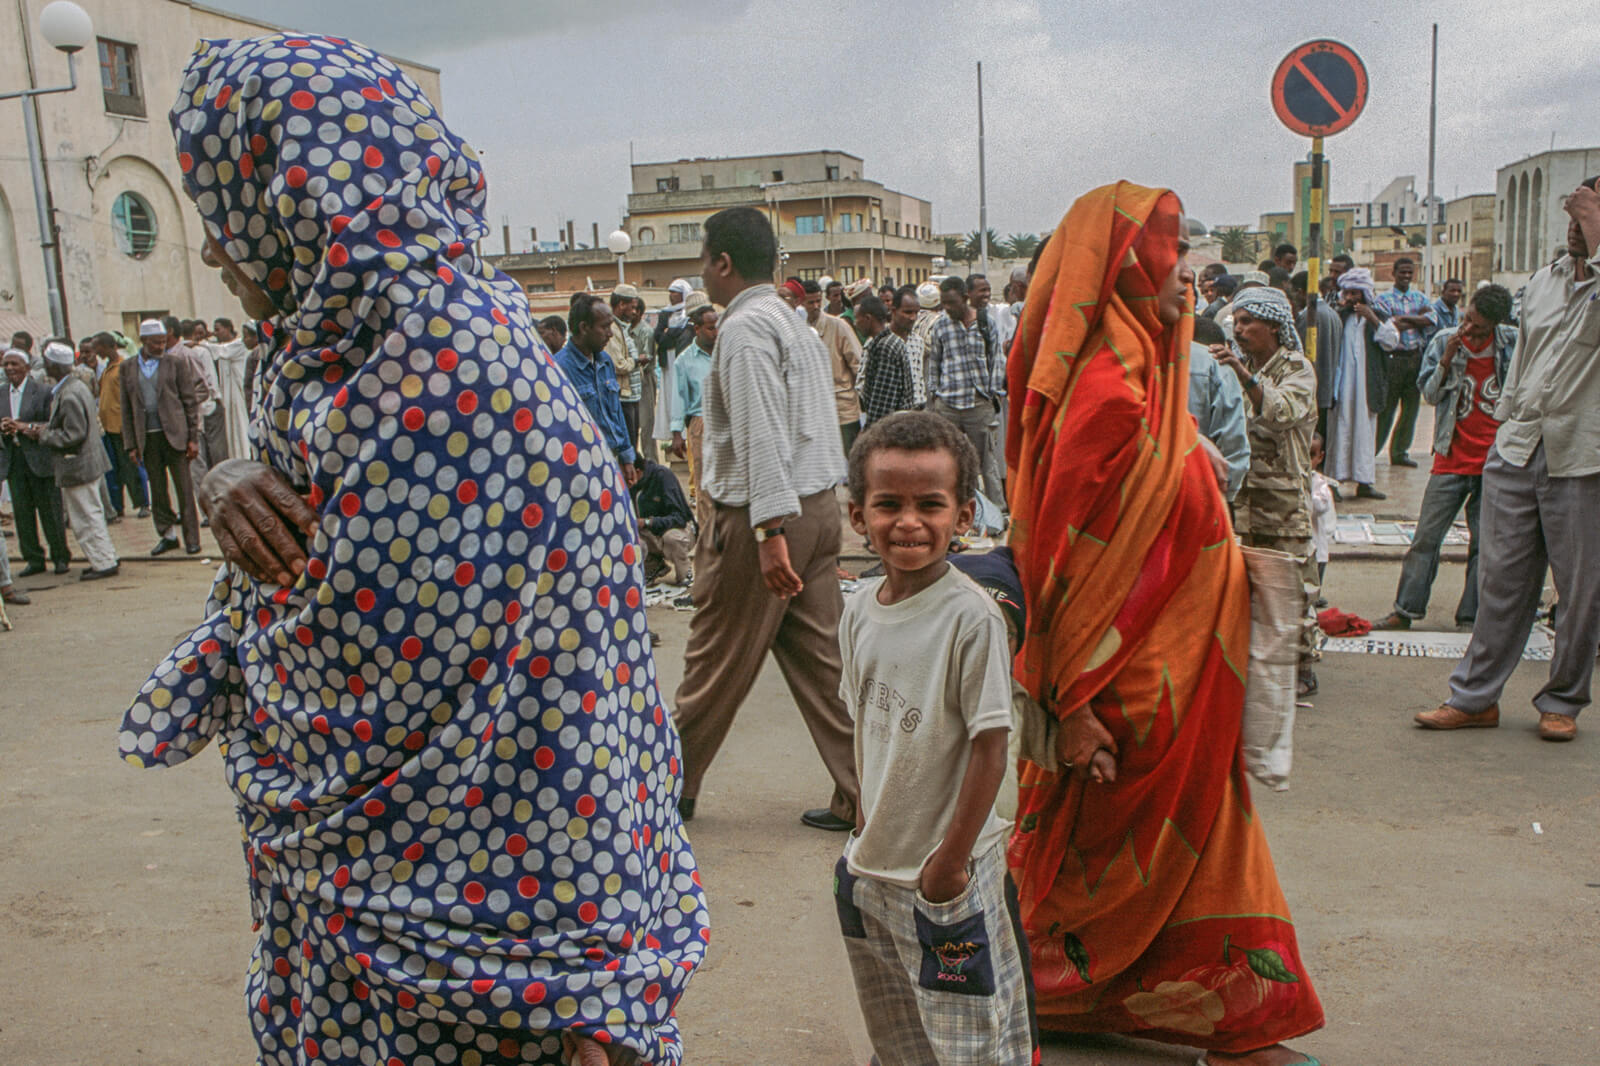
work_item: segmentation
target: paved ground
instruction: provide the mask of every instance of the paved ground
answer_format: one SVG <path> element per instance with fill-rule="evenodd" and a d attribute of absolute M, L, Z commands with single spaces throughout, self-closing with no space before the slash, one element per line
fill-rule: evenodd
<path fill-rule="evenodd" d="M 1581 1066 L 1600 1062 L 1600 784 L 1600 725 L 1569 746 L 1540 744 L 1528 705 L 1543 670 L 1526 663 L 1511 683 L 1501 730 L 1442 736 L 1412 730 L 1408 716 L 1439 699 L 1449 662 L 1345 655 L 1324 662 L 1321 695 L 1300 720 L 1292 791 L 1255 794 L 1330 1024 L 1299 1044 L 1330 1066 Z M 197 561 L 137 562 L 130 555 L 120 579 L 93 586 L 31 578 L 34 606 L 12 609 L 17 631 L 0 635 L 0 1064 L 141 1063 L 206 1066 L 252 1060 L 240 993 L 250 937 L 239 834 L 217 760 L 210 752 L 175 770 L 134 772 L 115 757 L 113 732 L 125 702 L 152 665 L 195 620 L 212 568 Z M 801 827 L 797 812 L 824 800 L 827 782 L 777 672 L 767 670 L 707 783 L 692 833 L 712 907 L 713 949 L 680 1008 L 691 1063 L 847 1066 L 869 1056 L 830 901 L 829 874 L 840 840 Z M 1398 569 L 1395 562 L 1335 560 L 1328 577 L 1332 602 L 1372 618 L 1387 610 Z M 1178 1049 L 1113 1040 L 1051 1045 L 1046 1063 L 1154 1066 L 1194 1061 Z M 660 609 L 651 618 L 665 639 L 657 653 L 669 695 L 679 675 L 688 615 Z M 125 552 L 150 545 L 147 523 L 114 527 Z M 1461 579 L 1460 566 L 1445 566 L 1437 590 L 1446 613 Z"/>

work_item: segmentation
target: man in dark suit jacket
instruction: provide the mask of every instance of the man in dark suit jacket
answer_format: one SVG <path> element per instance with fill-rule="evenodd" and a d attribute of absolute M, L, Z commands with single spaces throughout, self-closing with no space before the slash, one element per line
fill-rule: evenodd
<path fill-rule="evenodd" d="M 48 449 L 18 433 L 0 434 L 0 473 L 9 483 L 16 520 L 19 549 L 27 565 L 20 575 L 25 577 L 45 572 L 45 555 L 39 540 L 38 527 L 42 526 L 56 574 L 69 572 L 69 554 L 64 533 L 62 506 L 54 477 L 54 458 Z M 0 417 L 21 422 L 48 421 L 51 397 L 49 387 L 29 377 L 29 361 L 24 354 L 12 348 L 1 358 L 6 382 Z"/>
<path fill-rule="evenodd" d="M 189 464 L 198 454 L 201 426 L 198 376 L 189 358 L 166 354 L 166 333 L 161 321 L 147 320 L 140 324 L 141 352 L 121 373 L 123 445 L 135 463 L 143 461 L 148 474 L 153 520 L 160 538 L 151 555 L 160 555 L 179 546 L 174 531 L 181 518 L 184 548 L 189 555 L 200 552 L 199 518 Z M 170 502 L 167 485 L 169 477 L 178 498 L 179 511 L 175 513 Z"/>

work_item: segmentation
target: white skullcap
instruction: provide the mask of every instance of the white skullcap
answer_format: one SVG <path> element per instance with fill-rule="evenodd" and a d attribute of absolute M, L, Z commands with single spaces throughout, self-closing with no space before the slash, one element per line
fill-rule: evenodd
<path fill-rule="evenodd" d="M 920 307 L 927 309 L 932 309 L 940 306 L 940 288 L 932 282 L 924 282 L 917 287 L 916 296 Z"/>
<path fill-rule="evenodd" d="M 42 354 L 43 359 L 47 362 L 62 366 L 72 366 L 75 361 L 75 352 L 68 346 L 58 342 L 52 342 L 45 345 Z"/>
<path fill-rule="evenodd" d="M 6 348 L 0 355 L 0 361 L 14 357 L 23 360 L 25 363 L 29 361 L 28 353 L 14 347 L 12 348 Z"/>
<path fill-rule="evenodd" d="M 161 321 L 153 319 L 148 319 L 140 322 L 138 331 L 139 337 L 165 336 L 165 327 Z"/>

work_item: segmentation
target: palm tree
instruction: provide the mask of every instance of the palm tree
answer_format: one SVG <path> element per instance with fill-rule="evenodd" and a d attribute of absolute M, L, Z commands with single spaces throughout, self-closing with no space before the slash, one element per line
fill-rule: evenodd
<path fill-rule="evenodd" d="M 1040 238 L 1033 234 L 1013 233 L 1005 239 L 1005 251 L 1008 256 L 1015 259 L 1022 259 L 1031 258 L 1040 243 Z"/>
<path fill-rule="evenodd" d="M 980 231 L 974 230 L 967 235 L 965 253 L 962 259 L 970 265 L 981 258 Z M 1002 242 L 997 232 L 991 227 L 982 232 L 987 240 L 987 246 L 992 253 L 998 252 Z"/>
<path fill-rule="evenodd" d="M 944 259 L 953 262 L 964 259 L 966 255 L 966 242 L 958 237 L 945 236 L 944 241 Z"/>
<path fill-rule="evenodd" d="M 1247 262 L 1251 253 L 1251 245 L 1243 226 L 1223 228 L 1219 233 L 1221 258 L 1227 263 Z"/>

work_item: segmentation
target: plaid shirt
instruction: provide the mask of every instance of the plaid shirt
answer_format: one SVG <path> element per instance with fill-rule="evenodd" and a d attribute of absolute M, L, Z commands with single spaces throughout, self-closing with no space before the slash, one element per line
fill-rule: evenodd
<path fill-rule="evenodd" d="M 977 320 L 970 326 L 957 324 L 947 313 L 940 315 L 934 326 L 924 358 L 928 398 L 940 400 L 956 410 L 972 409 L 979 398 L 995 401 L 1004 391 L 1003 379 L 997 380 L 997 366 L 1003 366 L 998 336 L 991 321 L 986 332 Z"/>
<path fill-rule="evenodd" d="M 1391 318 L 1398 316 L 1427 316 L 1433 311 L 1432 304 L 1426 295 L 1413 286 L 1403 292 L 1393 289 L 1378 294 L 1377 306 L 1385 310 Z M 1416 329 L 1400 329 L 1400 350 L 1410 351 L 1422 349 L 1425 339 L 1422 332 Z"/>
<path fill-rule="evenodd" d="M 913 379 L 905 342 L 890 329 L 882 329 L 865 348 L 863 378 L 860 394 L 867 426 L 894 412 L 910 409 L 917 406 Z"/>

